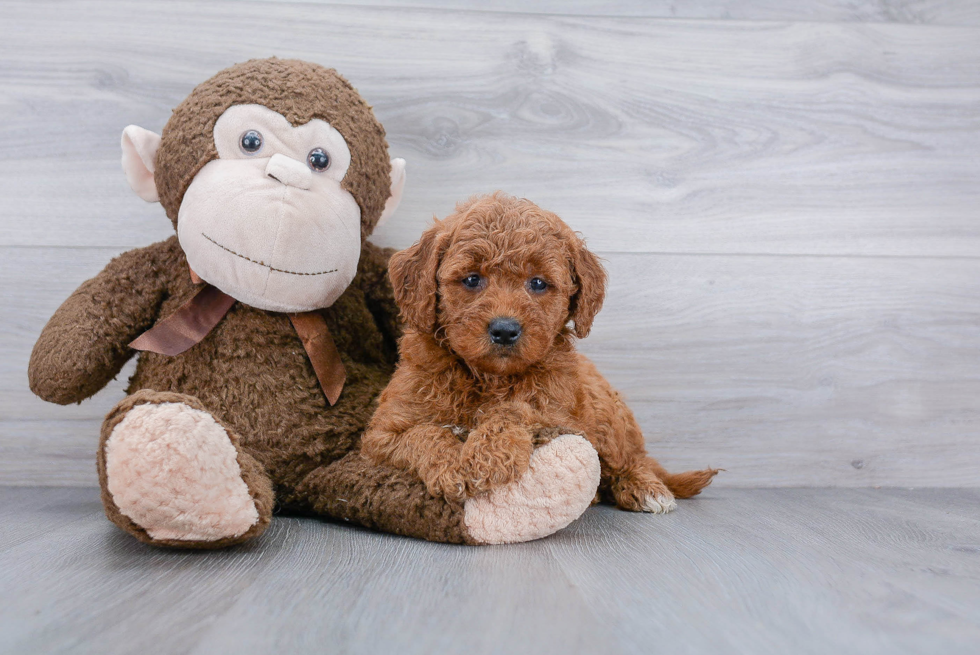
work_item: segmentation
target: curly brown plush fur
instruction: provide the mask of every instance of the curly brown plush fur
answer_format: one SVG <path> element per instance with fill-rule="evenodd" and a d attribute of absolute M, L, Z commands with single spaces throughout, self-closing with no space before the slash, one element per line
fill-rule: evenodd
<path fill-rule="evenodd" d="M 530 202 L 498 194 L 462 203 L 453 215 L 431 227 L 414 246 L 391 257 L 390 274 L 402 315 L 409 329 L 399 343 L 401 360 L 363 439 L 363 452 L 376 461 L 419 473 L 430 493 L 459 501 L 516 480 L 526 470 L 538 431 L 556 426 L 585 436 L 598 452 L 602 470 L 600 493 L 625 510 L 665 511 L 672 507 L 674 497 L 692 497 L 711 481 L 717 469 L 670 474 L 646 454 L 643 436 L 628 406 L 588 359 L 574 351 L 573 336 L 586 337 L 604 298 L 605 272 L 577 235 L 555 215 Z M 494 343 L 489 334 L 491 322 L 500 318 L 517 319 L 522 333 L 512 345 Z"/>

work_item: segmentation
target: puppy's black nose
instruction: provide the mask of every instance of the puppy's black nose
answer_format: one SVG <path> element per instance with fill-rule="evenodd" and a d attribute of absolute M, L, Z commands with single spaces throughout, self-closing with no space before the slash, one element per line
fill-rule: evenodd
<path fill-rule="evenodd" d="M 502 318 L 495 318 L 489 323 L 488 330 L 492 342 L 501 345 L 512 345 L 517 341 L 521 334 L 522 330 L 521 325 L 516 319 L 506 317 Z"/>

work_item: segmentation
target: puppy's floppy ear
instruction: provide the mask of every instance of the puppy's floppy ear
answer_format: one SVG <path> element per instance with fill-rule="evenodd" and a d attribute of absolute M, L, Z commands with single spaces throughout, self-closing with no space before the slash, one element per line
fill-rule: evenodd
<path fill-rule="evenodd" d="M 408 327 L 422 333 L 432 333 L 436 330 L 437 271 L 448 236 L 442 232 L 441 227 L 437 224 L 427 230 L 413 246 L 392 255 L 389 262 L 389 277 L 393 287 L 395 299 L 399 307 L 402 318 Z"/>
<path fill-rule="evenodd" d="M 569 317 L 574 323 L 574 333 L 579 338 L 585 338 L 589 334 L 594 318 L 601 308 L 605 293 L 606 273 L 598 258 L 586 248 L 585 243 L 576 236 L 570 242 L 570 257 L 573 276 L 577 289 L 569 301 Z"/>

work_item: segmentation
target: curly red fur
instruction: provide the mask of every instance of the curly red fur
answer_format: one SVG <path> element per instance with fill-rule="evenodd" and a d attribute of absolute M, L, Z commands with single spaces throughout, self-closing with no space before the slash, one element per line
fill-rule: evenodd
<path fill-rule="evenodd" d="M 434 224 L 415 245 L 392 256 L 389 271 L 402 316 L 409 329 L 399 342 L 401 361 L 362 440 L 362 452 L 369 458 L 418 473 L 431 493 L 457 499 L 474 496 L 519 478 L 527 470 L 538 432 L 559 430 L 584 435 L 598 451 L 602 469 L 600 495 L 624 509 L 639 511 L 654 498 L 663 501 L 696 495 L 718 473 L 714 468 L 671 475 L 646 453 L 643 436 L 630 409 L 589 360 L 574 351 L 574 337 L 586 337 L 603 302 L 606 274 L 598 259 L 559 217 L 527 201 L 498 193 L 459 204 L 454 214 Z M 494 344 L 487 330 L 491 321 L 502 316 L 518 320 L 522 332 L 514 345 Z M 548 285 L 539 291 L 529 281 L 536 276 Z M 476 288 L 462 283 L 467 278 L 480 280 Z"/>

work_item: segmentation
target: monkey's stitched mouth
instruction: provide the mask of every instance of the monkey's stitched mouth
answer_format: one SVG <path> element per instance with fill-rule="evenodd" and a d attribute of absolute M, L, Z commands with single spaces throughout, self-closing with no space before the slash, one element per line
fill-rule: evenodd
<path fill-rule="evenodd" d="M 272 271 L 301 276 L 317 276 L 335 272 L 339 269 L 334 269 L 318 272 L 296 272 L 277 268 L 263 262 L 254 260 L 227 247 L 219 243 L 202 231 L 201 235 L 210 242 L 222 249 L 236 256 L 252 263 L 269 269 Z"/>

